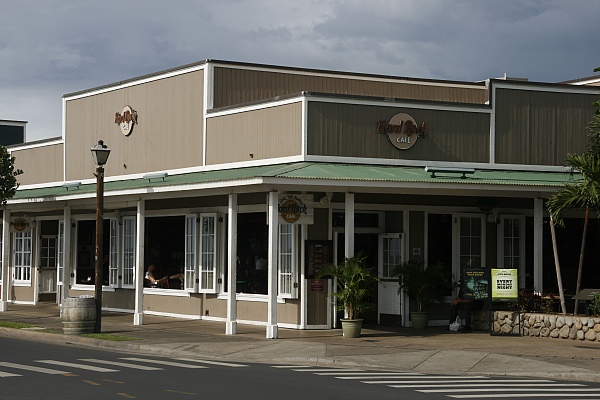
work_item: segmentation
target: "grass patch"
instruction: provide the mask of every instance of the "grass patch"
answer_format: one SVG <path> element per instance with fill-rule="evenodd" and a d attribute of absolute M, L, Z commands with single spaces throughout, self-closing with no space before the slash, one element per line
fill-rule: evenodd
<path fill-rule="evenodd" d="M 98 333 L 88 333 L 86 334 L 82 334 L 79 336 L 93 338 L 104 340 L 115 341 L 128 341 L 141 340 L 141 339 L 133 337 L 110 334 Z"/>
<path fill-rule="evenodd" d="M 0 321 L 0 327 L 18 329 L 27 329 L 34 328 L 37 326 L 31 324 L 15 322 L 7 321 Z"/>

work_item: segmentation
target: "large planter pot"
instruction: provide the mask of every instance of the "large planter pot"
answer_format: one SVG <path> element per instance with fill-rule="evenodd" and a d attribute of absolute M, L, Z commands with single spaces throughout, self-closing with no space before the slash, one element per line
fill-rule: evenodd
<path fill-rule="evenodd" d="M 410 313 L 411 317 L 411 320 L 413 324 L 413 327 L 417 329 L 422 329 L 427 327 L 428 326 L 429 318 L 429 313 L 427 312 L 412 312 Z"/>
<path fill-rule="evenodd" d="M 341 321 L 343 334 L 344 338 L 359 338 L 361 330 L 363 321 L 363 319 L 342 319 Z"/>
<path fill-rule="evenodd" d="M 63 330 L 64 334 L 72 334 L 93 333 L 95 327 L 96 313 L 95 298 L 91 297 L 71 297 L 64 300 L 61 310 L 61 319 L 63 323 Z"/>

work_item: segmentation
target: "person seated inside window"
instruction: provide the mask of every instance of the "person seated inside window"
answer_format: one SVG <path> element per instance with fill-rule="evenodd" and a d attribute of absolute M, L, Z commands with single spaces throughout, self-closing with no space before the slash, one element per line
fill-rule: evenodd
<path fill-rule="evenodd" d="M 160 287 L 164 287 L 168 285 L 168 276 L 165 276 L 157 279 L 154 274 L 157 266 L 153 265 L 153 264 L 149 266 L 145 275 L 145 281 L 149 287 L 155 288 Z"/>
<path fill-rule="evenodd" d="M 169 276 L 169 279 L 172 280 L 178 280 L 179 282 L 179 284 L 175 286 L 181 288 L 179 289 L 184 289 L 184 273 L 183 266 L 181 266 L 179 272 L 179 273 Z"/>

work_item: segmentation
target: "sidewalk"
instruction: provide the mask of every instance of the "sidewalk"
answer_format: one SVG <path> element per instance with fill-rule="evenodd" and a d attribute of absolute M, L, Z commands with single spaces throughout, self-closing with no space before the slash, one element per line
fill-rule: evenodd
<path fill-rule="evenodd" d="M 341 336 L 341 330 L 305 330 L 279 329 L 279 339 L 265 339 L 266 327 L 237 324 L 237 335 L 225 335 L 225 323 L 144 315 L 144 326 L 133 326 L 133 314 L 103 312 L 102 332 L 133 337 L 141 340 L 119 342 L 45 332 L 46 329 L 62 331 L 58 305 L 40 302 L 37 306 L 9 304 L 7 312 L 0 312 L 0 320 L 27 323 L 44 329 L 19 329 L 0 328 L 0 336 L 22 339 L 84 346 L 173 357 L 197 358 L 247 363 L 298 364 L 315 364 L 333 366 L 347 366 L 435 374 L 439 373 L 452 374 L 519 376 L 600 382 L 600 344 L 577 340 L 503 336 L 492 336 L 485 332 L 452 333 L 435 326 L 422 330 L 376 326 L 365 326 L 359 339 L 346 339 Z"/>

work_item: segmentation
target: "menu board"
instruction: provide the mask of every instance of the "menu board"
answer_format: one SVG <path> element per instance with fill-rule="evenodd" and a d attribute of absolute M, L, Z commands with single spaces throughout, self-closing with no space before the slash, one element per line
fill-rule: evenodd
<path fill-rule="evenodd" d="M 314 278 L 320 266 L 334 262 L 333 261 L 333 242 L 330 240 L 307 240 L 305 243 L 305 260 L 306 264 L 305 269 L 305 278 Z"/>

